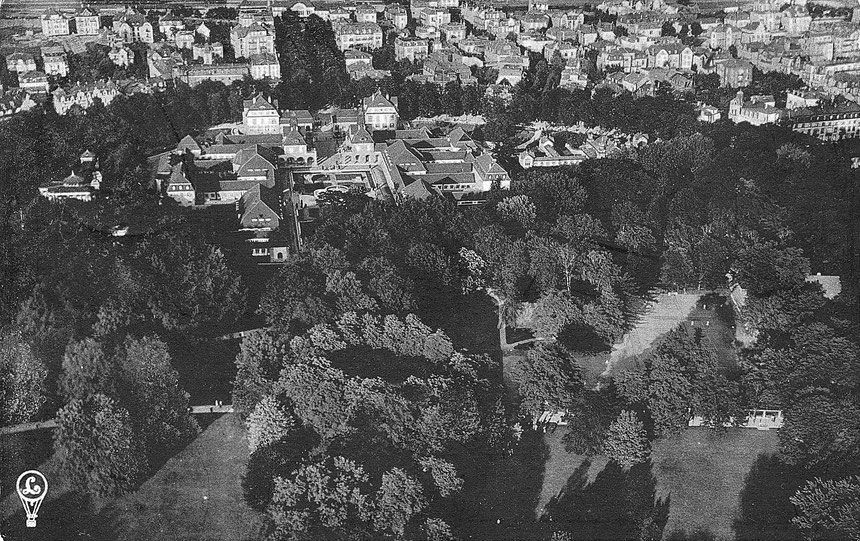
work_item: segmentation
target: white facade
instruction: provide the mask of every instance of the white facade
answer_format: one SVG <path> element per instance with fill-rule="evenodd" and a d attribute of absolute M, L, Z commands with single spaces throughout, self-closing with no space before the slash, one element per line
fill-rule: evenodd
<path fill-rule="evenodd" d="M 280 120 L 280 116 L 277 110 L 274 106 L 261 96 L 245 102 L 243 112 L 243 126 L 246 134 L 276 134 L 281 133 Z"/>
<path fill-rule="evenodd" d="M 55 10 L 49 10 L 42 15 L 41 19 L 42 31 L 45 36 L 61 36 L 70 34 L 69 19 L 64 16 Z"/>

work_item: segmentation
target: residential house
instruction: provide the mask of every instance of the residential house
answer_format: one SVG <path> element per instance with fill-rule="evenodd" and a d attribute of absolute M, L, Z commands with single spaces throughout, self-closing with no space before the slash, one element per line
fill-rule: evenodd
<path fill-rule="evenodd" d="M 580 163 L 589 157 L 581 150 L 572 148 L 569 143 L 565 144 L 562 148 L 556 148 L 556 141 L 551 135 L 549 136 L 540 136 L 537 145 L 533 148 L 523 150 L 519 155 L 518 160 L 521 166 L 525 169 L 536 167 L 558 167 L 575 165 Z"/>
<path fill-rule="evenodd" d="M 143 14 L 134 12 L 130 10 L 113 21 L 113 30 L 127 43 L 139 42 L 151 44 L 154 43 L 154 31 L 151 23 L 147 21 Z"/>
<path fill-rule="evenodd" d="M 43 55 L 43 60 L 44 70 L 47 75 L 53 75 L 61 77 L 65 77 L 68 73 L 69 68 L 65 51 L 64 52 Z"/>
<path fill-rule="evenodd" d="M 355 21 L 361 23 L 377 23 L 377 13 L 376 9 L 372 6 L 368 5 L 360 5 L 355 8 L 354 15 Z"/>
<path fill-rule="evenodd" d="M 522 32 L 531 32 L 544 30 L 550 26 L 550 18 L 545 12 L 527 12 L 520 20 L 520 27 Z"/>
<path fill-rule="evenodd" d="M 401 30 L 405 29 L 408 24 L 408 11 L 399 4 L 390 4 L 385 7 L 384 14 L 384 18 L 390 21 L 396 29 Z"/>
<path fill-rule="evenodd" d="M 736 123 L 747 122 L 757 126 L 776 123 L 781 118 L 781 110 L 775 107 L 775 101 L 772 96 L 751 96 L 749 100 L 745 100 L 743 91 L 739 90 L 735 98 L 730 102 L 729 111 L 729 119 Z"/>
<path fill-rule="evenodd" d="M 651 47 L 646 51 L 648 58 L 648 67 L 671 68 L 685 70 L 689 70 L 692 68 L 693 56 L 693 52 L 690 47 L 679 43 L 670 43 L 662 45 L 655 45 Z"/>
<path fill-rule="evenodd" d="M 7 118 L 18 113 L 30 110 L 37 105 L 28 92 L 23 91 L 19 89 L 13 89 L 2 93 L 0 96 L 0 120 Z"/>
<path fill-rule="evenodd" d="M 568 42 L 560 42 L 556 41 L 549 44 L 544 48 L 543 55 L 550 62 L 557 53 L 565 62 L 573 60 L 578 58 L 580 50 L 574 43 Z"/>
<path fill-rule="evenodd" d="M 347 22 L 351 20 L 350 12 L 345 9 L 341 7 L 336 7 L 330 10 L 328 20 L 333 24 L 340 21 Z"/>
<path fill-rule="evenodd" d="M 813 108 L 818 106 L 821 95 L 816 92 L 795 91 L 789 90 L 786 94 L 786 109 Z"/>
<path fill-rule="evenodd" d="M 727 59 L 715 61 L 715 71 L 718 75 L 720 79 L 720 86 L 724 87 L 739 88 L 745 87 L 750 85 L 752 81 L 753 71 L 753 64 L 749 61 L 738 59 Z"/>
<path fill-rule="evenodd" d="M 333 24 L 336 42 L 340 50 L 344 51 L 351 48 L 361 48 L 376 49 L 382 47 L 382 29 L 377 23 L 354 23 L 338 22 Z"/>
<path fill-rule="evenodd" d="M 19 86 L 22 90 L 26 90 L 33 94 L 47 94 L 49 90 L 49 83 L 46 73 L 39 71 L 30 71 L 18 75 Z"/>
<path fill-rule="evenodd" d="M 76 84 L 67 89 L 62 88 L 58 88 L 52 92 L 54 110 L 60 115 L 66 114 L 73 106 L 77 105 L 84 109 L 89 108 L 97 98 L 107 107 L 119 93 L 115 83 L 112 81 L 99 81 L 95 83 Z"/>
<path fill-rule="evenodd" d="M 284 153 L 282 156 L 283 160 L 287 167 L 309 167 L 314 165 L 317 161 L 317 153 L 316 149 L 309 146 L 301 132 L 297 127 L 289 127 L 284 133 L 282 143 Z"/>
<path fill-rule="evenodd" d="M 280 64 L 276 55 L 272 53 L 260 53 L 252 55 L 249 59 L 251 77 L 254 79 L 261 79 L 268 78 L 274 80 L 279 80 L 281 76 L 281 71 Z"/>
<path fill-rule="evenodd" d="M 268 52 L 274 52 L 274 32 L 271 28 L 256 22 L 254 22 L 247 26 L 241 25 L 234 26 L 231 30 L 231 43 L 236 57 L 249 58 L 253 55 Z"/>
<path fill-rule="evenodd" d="M 208 26 L 206 26 L 205 22 L 201 22 L 195 30 L 195 34 L 200 36 L 203 40 L 207 41 L 210 39 L 211 31 Z"/>
<path fill-rule="evenodd" d="M 587 87 L 589 81 L 586 73 L 579 68 L 573 67 L 565 67 L 562 72 L 559 84 L 562 87 L 583 89 Z"/>
<path fill-rule="evenodd" d="M 724 23 L 735 27 L 739 29 L 745 27 L 751 23 L 750 14 L 748 11 L 740 11 L 728 12 L 724 17 Z"/>
<path fill-rule="evenodd" d="M 343 52 L 346 66 L 348 71 L 355 66 L 359 65 L 372 66 L 372 62 L 373 54 L 353 49 L 349 49 Z"/>
<path fill-rule="evenodd" d="M 485 38 L 479 38 L 471 37 L 457 43 L 457 48 L 465 54 L 475 56 L 483 56 L 487 46 L 490 43 L 495 43 Z"/>
<path fill-rule="evenodd" d="M 256 184 L 243 194 L 238 203 L 238 216 L 240 227 L 248 229 L 261 229 L 274 230 L 280 227 L 281 218 L 282 192 L 276 188 L 269 188 Z M 256 249 L 252 255 L 268 255 Z"/>
<path fill-rule="evenodd" d="M 424 61 L 422 74 L 412 75 L 409 79 L 424 82 L 430 82 L 442 86 L 449 82 L 456 81 L 463 85 L 477 84 L 477 79 L 472 75 L 469 67 L 466 62 L 480 62 L 480 60 L 466 57 L 451 49 L 441 49 L 433 53 Z"/>
<path fill-rule="evenodd" d="M 577 30 L 554 26 L 547 29 L 544 33 L 548 38 L 558 42 L 568 42 L 573 43 L 577 40 L 578 34 Z"/>
<path fill-rule="evenodd" d="M 192 183 L 187 177 L 184 170 L 184 164 L 181 160 L 171 166 L 170 177 L 161 185 L 165 195 L 173 199 L 182 206 L 190 206 L 195 204 L 196 200 L 196 193 Z"/>
<path fill-rule="evenodd" d="M 721 113 L 719 109 L 713 106 L 708 105 L 700 103 L 701 104 L 697 104 L 696 110 L 699 112 L 697 119 L 698 121 L 708 123 L 712 123 L 716 122 L 721 119 Z"/>
<path fill-rule="evenodd" d="M 750 12 L 750 24 L 745 28 L 749 28 L 757 23 L 762 27 L 764 33 L 770 34 L 779 30 L 781 22 L 781 15 L 779 11 L 773 10 L 761 11 L 755 10 Z"/>
<path fill-rule="evenodd" d="M 773 36 L 772 32 L 767 31 L 762 23 L 754 22 L 749 25 L 741 29 L 740 30 L 740 43 L 745 44 L 756 42 L 768 43 Z"/>
<path fill-rule="evenodd" d="M 467 33 L 466 25 L 463 23 L 450 23 L 441 25 L 440 30 L 445 43 L 451 45 L 456 44 L 466 39 Z"/>
<path fill-rule="evenodd" d="M 371 130 L 392 130 L 397 128 L 399 117 L 397 106 L 398 98 L 394 97 L 383 96 L 378 89 L 372 96 L 363 99 L 362 106 L 364 121 L 364 125 Z"/>
<path fill-rule="evenodd" d="M 120 67 L 129 67 L 134 61 L 134 52 L 126 46 L 114 46 L 108 53 L 109 59 L 116 65 Z"/>
<path fill-rule="evenodd" d="M 186 49 L 191 50 L 193 47 L 195 41 L 193 32 L 189 30 L 180 30 L 174 33 L 174 41 L 177 48 L 182 49 Z"/>
<path fill-rule="evenodd" d="M 728 24 L 723 24 L 715 27 L 705 34 L 710 48 L 727 50 L 733 45 L 739 44 L 741 40 L 741 32 L 739 28 Z"/>
<path fill-rule="evenodd" d="M 599 37 L 599 33 L 595 27 L 591 25 L 587 26 L 583 25 L 578 28 L 578 36 L 577 41 L 582 47 L 586 47 L 596 42 Z"/>
<path fill-rule="evenodd" d="M 842 106 L 829 108 L 804 108 L 787 110 L 785 116 L 786 120 L 793 131 L 814 137 L 825 141 L 834 142 L 843 139 L 860 137 L 860 106 L 850 102 Z"/>
<path fill-rule="evenodd" d="M 7 56 L 6 59 L 7 70 L 10 72 L 15 72 L 19 75 L 37 70 L 37 66 L 35 58 L 32 54 L 20 52 L 16 52 Z"/>
<path fill-rule="evenodd" d="M 242 80 L 245 76 L 250 75 L 249 65 L 244 63 L 236 63 L 234 64 L 196 65 L 186 66 L 181 69 L 181 76 L 185 83 L 191 86 L 194 86 L 208 80 L 221 82 L 228 86 L 234 82 Z"/>
<path fill-rule="evenodd" d="M 420 10 L 419 20 L 422 26 L 430 26 L 438 28 L 443 25 L 451 23 L 451 14 L 447 8 L 435 7 L 427 7 Z"/>
<path fill-rule="evenodd" d="M 41 17 L 41 22 L 42 32 L 46 37 L 55 36 L 64 36 L 70 34 L 70 30 L 69 19 L 55 9 L 51 8 L 45 11 Z"/>
<path fill-rule="evenodd" d="M 418 38 L 406 37 L 397 37 L 394 44 L 395 58 L 397 61 L 406 60 L 413 61 L 422 60 L 429 55 L 429 45 L 427 40 Z"/>
<path fill-rule="evenodd" d="M 88 8 L 84 8 L 77 11 L 74 16 L 75 30 L 75 34 L 80 35 L 98 35 L 101 24 L 100 23 L 100 18 L 97 12 L 95 12 Z"/>
<path fill-rule="evenodd" d="M 275 107 L 261 95 L 259 95 L 254 98 L 249 100 L 245 100 L 243 104 L 243 115 L 242 120 L 244 134 L 278 134 L 282 133 L 280 122 L 280 115 Z"/>
<path fill-rule="evenodd" d="M 204 65 L 210 65 L 216 62 L 217 59 L 223 59 L 224 55 L 223 45 L 216 41 L 215 43 L 195 44 L 192 45 L 192 58 L 195 60 L 201 60 Z"/>
<path fill-rule="evenodd" d="M 173 39 L 176 32 L 184 29 L 184 24 L 181 18 L 171 14 L 167 14 L 160 17 L 158 22 L 159 30 L 169 40 Z M 193 36 L 192 41 L 193 43 Z"/>
<path fill-rule="evenodd" d="M 812 16 L 804 6 L 794 5 L 788 7 L 781 11 L 780 23 L 782 30 L 791 35 L 799 35 L 810 30 L 812 20 Z"/>
<path fill-rule="evenodd" d="M 519 65 L 525 68 L 528 67 L 528 57 L 522 54 L 518 46 L 513 42 L 506 40 L 497 40 L 487 42 L 484 54 L 485 65 L 490 67 L 499 68 L 505 65 Z"/>

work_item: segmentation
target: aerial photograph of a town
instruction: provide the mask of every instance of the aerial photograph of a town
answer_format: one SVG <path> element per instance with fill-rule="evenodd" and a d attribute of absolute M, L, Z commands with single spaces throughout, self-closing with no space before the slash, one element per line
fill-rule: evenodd
<path fill-rule="evenodd" d="M 860 0 L 0 0 L 0 541 L 310 541 L 314 540 L 517 541 L 860 541 Z"/>

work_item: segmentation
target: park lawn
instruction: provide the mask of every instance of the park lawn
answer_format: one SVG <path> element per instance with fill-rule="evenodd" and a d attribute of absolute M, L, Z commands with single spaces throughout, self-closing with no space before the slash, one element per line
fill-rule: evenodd
<path fill-rule="evenodd" d="M 690 428 L 678 435 L 655 442 L 652 452 L 653 472 L 657 480 L 657 496 L 670 499 L 669 519 L 664 531 L 667 538 L 673 532 L 682 530 L 691 533 L 697 531 L 708 531 L 716 539 L 735 539 L 733 524 L 740 514 L 739 502 L 747 474 L 760 455 L 773 455 L 777 450 L 777 432 L 746 429 L 731 429 L 721 432 L 705 428 Z"/>
<path fill-rule="evenodd" d="M 106 510 L 106 514 L 113 517 L 113 530 L 118 540 L 140 538 L 142 532 L 146 532 L 146 538 L 153 541 L 181 539 L 196 540 L 245 540 L 260 539 L 263 525 L 262 517 L 245 504 L 240 483 L 248 457 L 246 432 L 239 416 L 228 414 L 219 417 L 182 451 L 173 457 L 136 492 L 120 498 Z"/>
<path fill-rule="evenodd" d="M 135 492 L 114 500 L 89 497 L 69 489 L 59 473 L 56 456 L 51 451 L 49 431 L 30 432 L 13 439 L 4 437 L 4 459 L 11 458 L 11 463 L 3 462 L 2 533 L 13 539 L 46 541 L 79 538 L 122 540 L 254 540 L 261 539 L 262 517 L 245 504 L 240 483 L 248 456 L 245 429 L 239 415 L 229 414 L 207 418 L 203 416 L 196 417 L 206 429 L 184 449 L 172 457 Z M 16 494 L 7 492 L 12 475 L 31 467 L 41 470 L 49 480 L 49 491 L 40 511 L 36 529 L 25 528 L 23 510 Z"/>

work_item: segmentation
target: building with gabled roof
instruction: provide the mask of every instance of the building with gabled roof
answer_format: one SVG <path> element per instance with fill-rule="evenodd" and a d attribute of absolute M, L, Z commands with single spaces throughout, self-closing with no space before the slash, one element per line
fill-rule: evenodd
<path fill-rule="evenodd" d="M 250 100 L 245 100 L 243 106 L 243 115 L 242 120 L 244 133 L 249 134 L 277 134 L 281 133 L 280 120 L 280 115 L 277 109 L 267 100 L 262 95 L 258 95 Z"/>
<path fill-rule="evenodd" d="M 273 53 L 260 53 L 252 55 L 249 59 L 251 77 L 257 80 L 267 78 L 275 80 L 279 80 L 281 76 L 281 68 L 277 56 Z"/>
<path fill-rule="evenodd" d="M 253 55 L 263 53 L 271 53 L 275 51 L 274 42 L 275 37 L 272 29 L 257 22 L 254 22 L 247 26 L 240 24 L 231 29 L 231 41 L 236 57 L 240 57 L 249 58 Z"/>
<path fill-rule="evenodd" d="M 46 36 L 62 36 L 69 35 L 70 33 L 69 19 L 54 8 L 49 8 L 41 15 L 41 21 L 42 33 Z"/>
<path fill-rule="evenodd" d="M 371 96 L 363 99 L 362 106 L 364 125 L 368 127 L 372 130 L 392 130 L 397 128 L 399 119 L 399 115 L 397 107 L 398 100 L 396 96 L 394 97 L 383 96 L 379 89 Z"/>
<path fill-rule="evenodd" d="M 77 11 L 74 16 L 75 30 L 75 34 L 80 35 L 98 35 L 100 26 L 101 27 L 99 14 L 86 7 Z"/>
<path fill-rule="evenodd" d="M 183 206 L 190 206 L 195 204 L 196 200 L 196 192 L 191 182 L 185 174 L 183 161 L 179 161 L 172 165 L 170 175 L 163 185 L 165 195 L 173 199 Z"/>
<path fill-rule="evenodd" d="M 52 92 L 54 110 L 60 115 L 66 114 L 73 106 L 77 105 L 84 109 L 88 109 L 97 98 L 107 107 L 119 93 L 115 83 L 112 81 L 98 81 L 94 83 L 82 84 L 78 83 L 66 89 L 62 88 L 58 88 Z"/>

